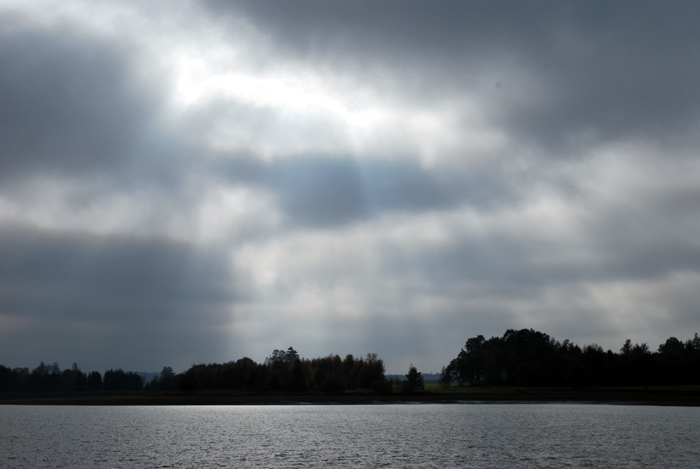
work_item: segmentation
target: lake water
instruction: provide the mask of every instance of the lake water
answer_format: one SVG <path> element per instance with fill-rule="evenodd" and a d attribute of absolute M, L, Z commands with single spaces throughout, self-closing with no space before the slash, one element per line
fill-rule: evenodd
<path fill-rule="evenodd" d="M 0 406 L 0 468 L 164 468 L 285 467 L 512 468 L 681 468 L 700 467 L 700 408 L 557 404 L 463 404 L 441 405 L 416 404 L 412 405 L 241 406 L 131 407 Z"/>

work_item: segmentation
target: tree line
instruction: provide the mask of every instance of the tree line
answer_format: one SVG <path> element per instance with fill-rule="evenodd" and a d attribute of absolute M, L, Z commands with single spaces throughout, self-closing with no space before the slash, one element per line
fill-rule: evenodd
<path fill-rule="evenodd" d="M 144 382 L 139 374 L 131 372 L 125 372 L 121 369 L 109 369 L 103 375 L 96 370 L 89 373 L 82 372 L 79 366 L 75 362 L 70 369 L 61 370 L 57 363 L 47 365 L 42 361 L 39 366 L 30 372 L 28 368 L 10 368 L 0 365 L 0 392 L 64 392 L 110 390 L 140 390 L 144 388 Z"/>
<path fill-rule="evenodd" d="M 700 384 L 700 338 L 696 332 L 693 338 L 683 342 L 671 336 L 653 352 L 646 343 L 634 344 L 628 339 L 619 351 L 605 350 L 595 343 L 581 347 L 566 340 L 560 342 L 546 334 L 532 329 L 513 330 L 509 328 L 502 337 L 493 337 L 487 340 L 481 335 L 469 338 L 457 356 L 442 370 L 441 379 L 445 384 L 455 380 L 459 385 L 562 386 L 635 386 Z"/>
<path fill-rule="evenodd" d="M 380 392 L 389 392 L 394 384 L 386 379 L 384 362 L 374 353 L 370 353 L 363 357 L 355 357 L 349 353 L 344 359 L 337 355 L 311 359 L 301 358 L 294 348 L 290 347 L 286 350 L 276 350 L 260 364 L 247 357 L 221 364 L 216 363 L 194 365 L 178 377 L 178 383 L 180 390 L 188 392 L 215 389 L 224 389 L 262 393 L 271 392 L 297 393 L 314 391 L 324 393 L 337 393 L 364 388 L 371 389 Z"/>
<path fill-rule="evenodd" d="M 31 372 L 26 368 L 10 368 L 0 365 L 0 392 L 64 392 L 110 390 L 183 391 L 188 392 L 221 389 L 260 393 L 273 392 L 297 393 L 310 391 L 326 393 L 335 393 L 365 388 L 385 393 L 393 390 L 396 382 L 386 379 L 384 362 L 374 352 L 357 358 L 350 354 L 343 359 L 337 355 L 312 359 L 301 358 L 294 348 L 290 347 L 286 350 L 276 350 L 260 364 L 247 357 L 221 364 L 215 363 L 194 365 L 182 373 L 176 375 L 170 367 L 164 367 L 159 376 L 147 383 L 136 373 L 110 369 L 102 375 L 96 371 L 84 374 L 75 362 L 71 368 L 62 371 L 57 363 L 47 365 L 43 362 Z"/>
<path fill-rule="evenodd" d="M 486 339 L 482 334 L 468 339 L 456 357 L 442 369 L 440 381 L 446 387 L 455 382 L 460 386 L 616 386 L 677 385 L 700 384 L 700 338 L 696 332 L 694 338 L 683 342 L 674 337 L 669 338 L 653 352 L 647 344 L 632 344 L 631 339 L 625 342 L 619 352 L 607 351 L 595 343 L 581 347 L 567 340 L 560 342 L 546 334 L 532 329 L 509 330 L 503 336 Z M 332 394 L 364 389 L 386 394 L 397 391 L 412 392 L 424 388 L 423 376 L 412 364 L 404 381 L 386 378 L 384 362 L 374 352 L 362 357 L 332 355 L 311 359 L 301 358 L 293 347 L 283 350 L 276 350 L 260 364 L 247 357 L 224 363 L 196 364 L 178 375 L 167 365 L 156 378 L 147 383 L 138 373 L 109 369 L 103 375 L 96 371 L 85 373 L 74 363 L 70 369 L 61 370 L 58 364 L 41 364 L 31 372 L 26 368 L 10 368 L 0 365 L 0 392 L 141 391 L 175 391 L 192 392 L 218 389 L 259 393 L 297 393 L 314 392 Z"/>

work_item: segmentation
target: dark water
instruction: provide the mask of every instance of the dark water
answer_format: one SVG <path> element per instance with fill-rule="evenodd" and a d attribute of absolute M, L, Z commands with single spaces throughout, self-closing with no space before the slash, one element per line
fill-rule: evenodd
<path fill-rule="evenodd" d="M 316 467 L 555 468 L 691 468 L 700 467 L 700 408 L 554 404 L 505 404 L 469 405 L 449 405 L 182 407 L 68 407 L 0 406 L 0 468 L 122 468 Z"/>

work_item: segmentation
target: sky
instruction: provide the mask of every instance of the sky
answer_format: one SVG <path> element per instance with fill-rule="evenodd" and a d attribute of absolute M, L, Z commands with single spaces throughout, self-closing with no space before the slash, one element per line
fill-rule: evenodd
<path fill-rule="evenodd" d="M 275 349 L 295 348 L 302 357 L 378 353 L 389 373 L 405 373 L 412 362 L 423 372 L 440 371 L 474 335 L 501 336 L 508 329 L 534 328 L 558 339 L 618 351 L 627 338 L 655 349 L 671 335 L 685 341 L 700 331 L 700 37 L 698 2 L 596 1 L 507 2 L 357 1 L 38 1 L 0 0 L 0 364 L 33 368 L 42 361 L 100 371 L 112 368 L 158 372 L 165 365 L 182 372 L 194 363 L 225 362 L 247 356 L 261 363 Z"/>

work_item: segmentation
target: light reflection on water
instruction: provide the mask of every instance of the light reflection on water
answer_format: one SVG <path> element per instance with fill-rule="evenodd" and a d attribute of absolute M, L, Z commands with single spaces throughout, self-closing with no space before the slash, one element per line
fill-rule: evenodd
<path fill-rule="evenodd" d="M 0 406 L 0 467 L 15 468 L 123 468 L 314 467 L 468 467 L 472 468 L 651 467 L 697 467 L 700 460 L 700 408 L 556 404 L 423 405 L 279 406 L 87 407 Z"/>

